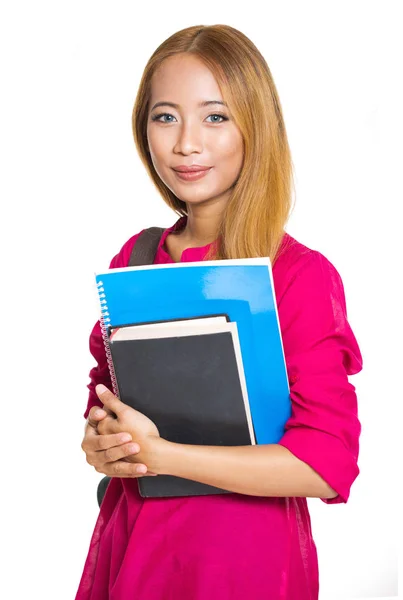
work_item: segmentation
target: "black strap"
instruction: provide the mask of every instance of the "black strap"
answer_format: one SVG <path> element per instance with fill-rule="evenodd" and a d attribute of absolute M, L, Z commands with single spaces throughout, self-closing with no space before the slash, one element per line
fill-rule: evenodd
<path fill-rule="evenodd" d="M 152 228 L 145 229 L 137 239 L 132 251 L 128 265 L 129 266 L 136 266 L 153 264 L 158 246 L 165 228 L 155 227 L 150 227 Z"/>
<path fill-rule="evenodd" d="M 104 476 L 100 481 L 97 488 L 97 496 L 98 506 L 100 507 L 107 488 L 112 478 L 108 476 Z"/>
<path fill-rule="evenodd" d="M 137 239 L 132 251 L 128 265 L 129 266 L 135 266 L 153 264 L 158 246 L 165 228 L 152 227 L 151 228 L 145 229 Z M 101 506 L 102 501 L 111 478 L 106 476 L 98 483 L 97 494 L 98 505 Z"/>

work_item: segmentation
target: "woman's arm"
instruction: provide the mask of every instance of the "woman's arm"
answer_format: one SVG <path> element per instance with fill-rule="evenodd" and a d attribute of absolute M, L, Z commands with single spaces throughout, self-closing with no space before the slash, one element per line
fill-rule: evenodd
<path fill-rule="evenodd" d="M 278 444 L 241 446 L 205 446 L 181 444 L 172 442 L 160 437 L 157 427 L 148 417 L 123 403 L 109 390 L 102 385 L 97 385 L 96 392 L 105 409 L 115 414 L 116 418 L 108 416 L 98 424 L 98 431 L 101 435 L 128 432 L 141 449 L 132 456 L 105 465 L 101 472 L 113 477 L 127 477 L 138 476 L 135 463 L 145 464 L 148 471 L 158 475 L 167 474 L 201 482 L 237 493 L 258 496 L 294 496 L 331 498 L 337 495 L 311 467 L 297 458 L 287 449 Z"/>
<path fill-rule="evenodd" d="M 333 498 L 338 494 L 308 465 L 294 456 L 287 448 L 277 444 L 228 447 L 178 444 L 159 438 L 154 448 L 152 464 L 148 468 L 158 474 L 166 474 L 190 479 L 237 493 L 256 496 Z"/>
<path fill-rule="evenodd" d="M 349 383 L 348 376 L 362 370 L 362 359 L 358 345 L 348 322 L 343 285 L 340 276 L 332 264 L 318 251 L 305 255 L 302 266 L 296 267 L 294 275 L 290 274 L 279 294 L 279 312 L 289 379 L 292 414 L 286 425 L 283 437 L 275 444 L 251 446 L 227 447 L 179 445 L 161 439 L 157 456 L 161 463 L 152 466 L 152 470 L 191 479 L 239 493 L 262 496 L 287 496 L 318 497 L 327 503 L 347 502 L 351 485 L 359 471 L 357 463 L 360 428 L 357 412 L 357 401 L 354 386 Z"/>

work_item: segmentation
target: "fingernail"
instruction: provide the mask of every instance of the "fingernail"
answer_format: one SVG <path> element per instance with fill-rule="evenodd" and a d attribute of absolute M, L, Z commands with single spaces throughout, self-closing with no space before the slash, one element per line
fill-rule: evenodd
<path fill-rule="evenodd" d="M 96 391 L 101 394 L 109 390 L 102 384 L 98 384 L 96 387 Z"/>
<path fill-rule="evenodd" d="M 130 434 L 125 434 L 121 436 L 120 441 L 123 443 L 129 442 L 133 439 L 132 438 Z"/>
<path fill-rule="evenodd" d="M 141 473 L 146 473 L 147 471 L 147 467 L 143 465 L 139 465 L 138 467 L 137 465 L 136 472 Z"/>
<path fill-rule="evenodd" d="M 99 417 L 103 415 L 103 411 L 101 410 L 97 410 L 94 412 L 94 416 L 97 417 Z"/>

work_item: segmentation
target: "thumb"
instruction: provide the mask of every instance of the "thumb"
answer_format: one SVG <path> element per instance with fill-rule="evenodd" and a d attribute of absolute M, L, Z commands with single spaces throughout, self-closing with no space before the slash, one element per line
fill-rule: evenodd
<path fill-rule="evenodd" d="M 118 417 L 123 410 L 127 409 L 127 405 L 120 401 L 120 399 L 116 396 L 102 384 L 98 384 L 95 388 L 98 398 L 103 402 L 105 411 L 112 411 Z"/>

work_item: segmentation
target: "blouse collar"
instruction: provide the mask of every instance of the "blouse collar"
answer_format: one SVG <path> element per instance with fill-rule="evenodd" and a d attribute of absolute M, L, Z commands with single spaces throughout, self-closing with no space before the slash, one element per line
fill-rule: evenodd
<path fill-rule="evenodd" d="M 168 263 L 173 263 L 174 262 L 167 251 L 164 246 L 166 238 L 171 232 L 180 230 L 185 228 L 187 221 L 187 216 L 185 215 L 178 219 L 174 225 L 166 229 L 165 230 L 161 238 L 158 246 L 157 255 L 161 262 Z M 186 249 L 182 252 L 181 261 L 179 262 L 195 262 L 203 260 L 207 253 L 210 247 L 215 242 L 213 242 L 201 247 L 191 247 Z"/>

